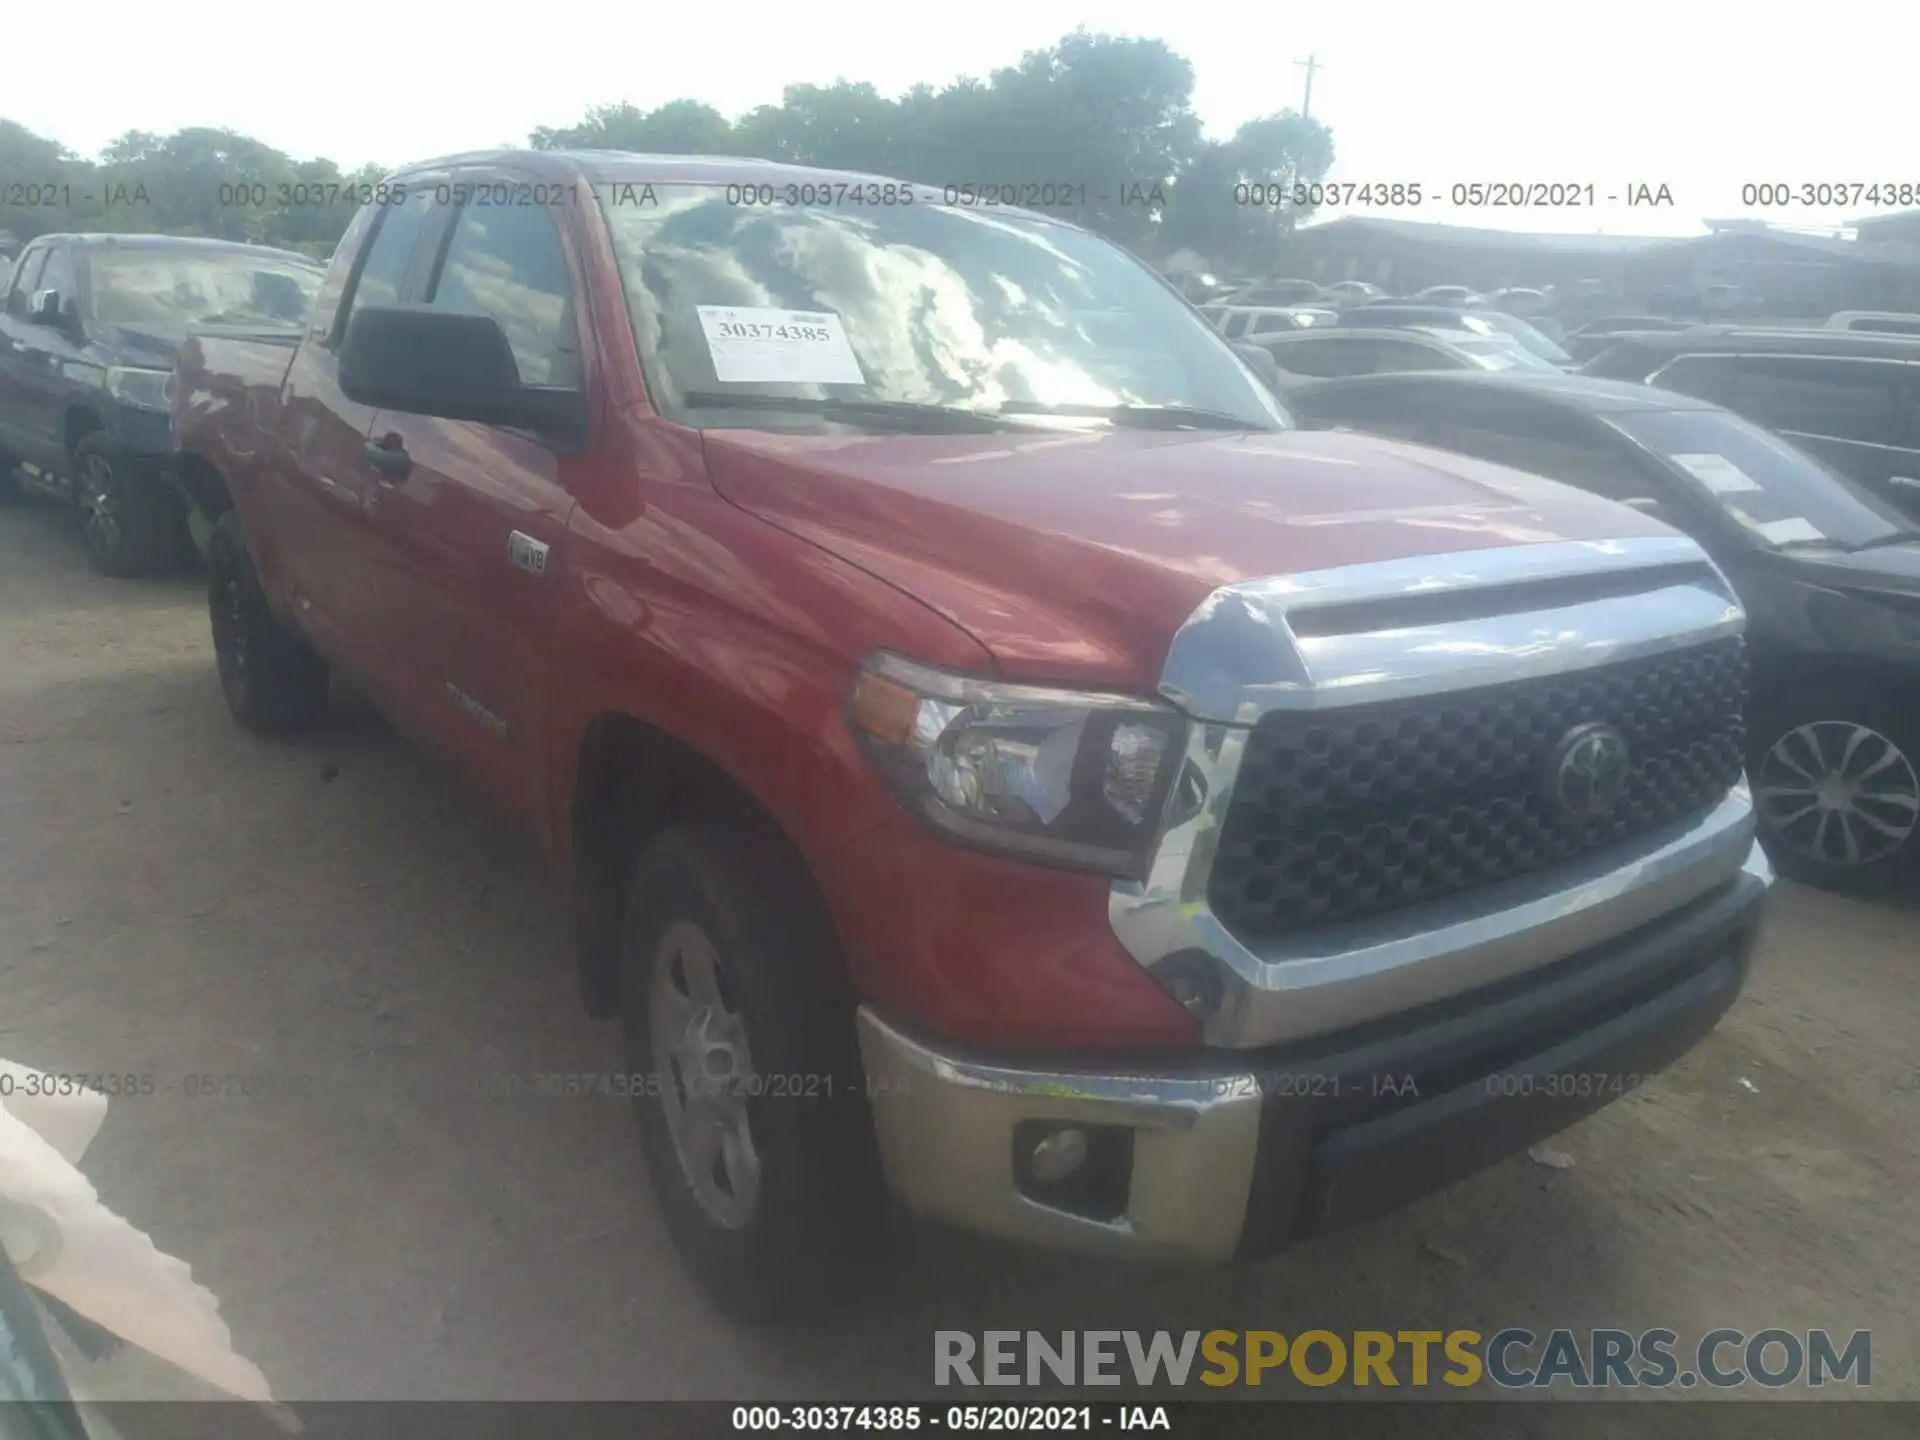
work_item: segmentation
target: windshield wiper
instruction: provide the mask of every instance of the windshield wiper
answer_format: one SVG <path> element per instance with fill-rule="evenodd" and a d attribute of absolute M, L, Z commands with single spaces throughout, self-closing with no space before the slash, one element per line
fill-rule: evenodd
<path fill-rule="evenodd" d="M 1273 429 L 1229 413 L 1198 407 L 1171 405 L 1130 405 L 1108 406 L 1085 404 L 1044 404 L 1036 402 L 1011 402 L 994 413 L 1006 415 L 1025 415 L 1104 419 L 1115 425 L 1146 429 L 1202 429 L 1244 431 Z"/>
<path fill-rule="evenodd" d="M 1920 531 L 1894 531 L 1857 544 L 1847 548 L 1855 552 L 1876 549 L 1894 545 L 1913 543 L 1920 540 Z"/>
<path fill-rule="evenodd" d="M 827 397 L 785 397 L 751 393 L 693 391 L 681 397 L 690 406 L 794 411 L 847 420 L 932 421 L 961 432 L 1033 428 L 1019 423 L 1024 418 L 1083 418 L 1109 421 L 1113 425 L 1149 429 L 1201 429 L 1247 431 L 1274 429 L 1229 413 L 1197 407 L 1169 406 L 1066 404 L 1014 401 L 991 410 L 910 402 Z"/>
<path fill-rule="evenodd" d="M 937 433 L 984 433 L 1027 427 L 991 411 L 913 402 L 864 400 L 834 397 L 789 397 L 750 393 L 695 391 L 682 395 L 683 402 L 694 407 L 764 410 L 817 414 L 831 419 L 932 425 Z"/>

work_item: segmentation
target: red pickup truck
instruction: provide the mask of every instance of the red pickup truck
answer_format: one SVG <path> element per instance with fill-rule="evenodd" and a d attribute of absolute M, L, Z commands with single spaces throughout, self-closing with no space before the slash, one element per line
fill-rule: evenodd
<path fill-rule="evenodd" d="M 1300 431 L 1243 361 L 1158 275 L 1079 227 L 897 182 L 722 159 L 513 152 L 463 155 L 406 170 L 352 222 L 298 343 L 206 337 L 188 343 L 174 383 L 175 477 L 211 533 L 210 606 L 219 674 L 235 718 L 263 731 L 314 721 L 338 670 L 544 839 L 577 900 L 579 984 L 593 1014 L 621 1017 L 641 1135 L 661 1204 L 688 1260 L 731 1314 L 766 1317 L 806 1304 L 875 1250 L 893 1196 L 919 1215 L 1044 1244 L 1211 1263 L 1247 1257 L 1380 1212 L 1528 1145 L 1634 1086 L 1703 1037 L 1742 987 L 1769 882 L 1741 772 L 1745 616 L 1701 550 L 1650 518 L 1524 473 L 1391 441 Z"/>

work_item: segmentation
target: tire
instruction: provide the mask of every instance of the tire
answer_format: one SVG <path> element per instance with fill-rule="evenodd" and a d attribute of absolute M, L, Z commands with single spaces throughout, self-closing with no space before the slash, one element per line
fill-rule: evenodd
<path fill-rule="evenodd" d="M 1757 715 L 1752 723 L 1749 770 L 1763 843 L 1776 869 L 1791 878 L 1843 893 L 1872 895 L 1897 884 L 1920 870 L 1920 724 L 1909 707 L 1846 689 L 1821 700 L 1796 701 Z"/>
<path fill-rule="evenodd" d="M 670 1232 L 695 1277 L 729 1318 L 755 1323 L 791 1317 L 855 1289 L 882 1248 L 888 1212 L 848 1001 L 836 983 L 835 940 L 809 879 L 784 843 L 753 822 L 713 821 L 667 830 L 642 850 L 627 889 L 621 944 L 621 996 L 626 1055 L 649 1173 Z M 688 1088 L 697 1048 L 710 1083 Z M 715 1050 L 730 1056 L 730 1068 L 720 1068 Z"/>
<path fill-rule="evenodd" d="M 95 431 L 82 439 L 73 456 L 73 487 L 85 514 L 84 533 L 88 559 L 97 572 L 121 579 L 157 574 L 169 568 L 175 558 L 173 540 L 176 524 L 174 499 L 150 464 L 126 453 L 103 432 Z"/>
<path fill-rule="evenodd" d="M 327 713 L 330 674 L 325 663 L 301 637 L 287 629 L 272 612 L 255 572 L 237 512 L 228 511 L 215 524 L 209 545 L 208 596 L 213 641 L 223 693 L 232 716 L 245 728 L 262 733 L 278 733 L 305 728 Z"/>

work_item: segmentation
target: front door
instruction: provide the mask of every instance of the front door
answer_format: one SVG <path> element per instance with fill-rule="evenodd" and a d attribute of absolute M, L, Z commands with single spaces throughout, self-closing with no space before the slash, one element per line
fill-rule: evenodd
<path fill-rule="evenodd" d="M 550 438 L 468 422 L 382 411 L 371 426 L 374 443 L 396 456 L 372 507 L 378 537 L 375 585 L 403 673 L 397 677 L 406 718 L 444 742 L 514 814 L 545 814 L 551 632 L 573 499 L 566 483 L 574 459 Z M 425 298 L 431 305 L 492 316 L 504 329 L 525 385 L 586 386 L 577 309 L 578 266 L 554 217 L 541 207 L 486 205 L 493 176 L 461 173 L 447 193 L 456 209 Z"/>

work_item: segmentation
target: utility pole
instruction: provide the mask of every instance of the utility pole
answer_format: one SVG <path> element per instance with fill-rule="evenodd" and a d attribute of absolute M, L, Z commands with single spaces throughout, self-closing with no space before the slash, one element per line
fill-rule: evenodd
<path fill-rule="evenodd" d="M 1313 79 L 1317 69 L 1322 68 L 1314 55 L 1310 55 L 1304 60 L 1297 60 L 1293 63 L 1305 70 L 1305 89 L 1301 113 L 1303 118 L 1310 118 Z"/>
<path fill-rule="evenodd" d="M 1282 246 L 1284 237 L 1292 234 L 1295 223 L 1291 205 L 1275 210 L 1276 227 L 1269 232 L 1268 253 L 1268 269 L 1272 269 L 1277 262 L 1277 252 Z M 1303 120 L 1310 119 L 1312 86 L 1315 73 L 1323 67 L 1311 53 L 1306 59 L 1292 62 L 1305 71 L 1305 86 L 1301 115 Z M 1289 189 L 1293 179 L 1297 178 L 1297 172 L 1289 172 Z"/>

